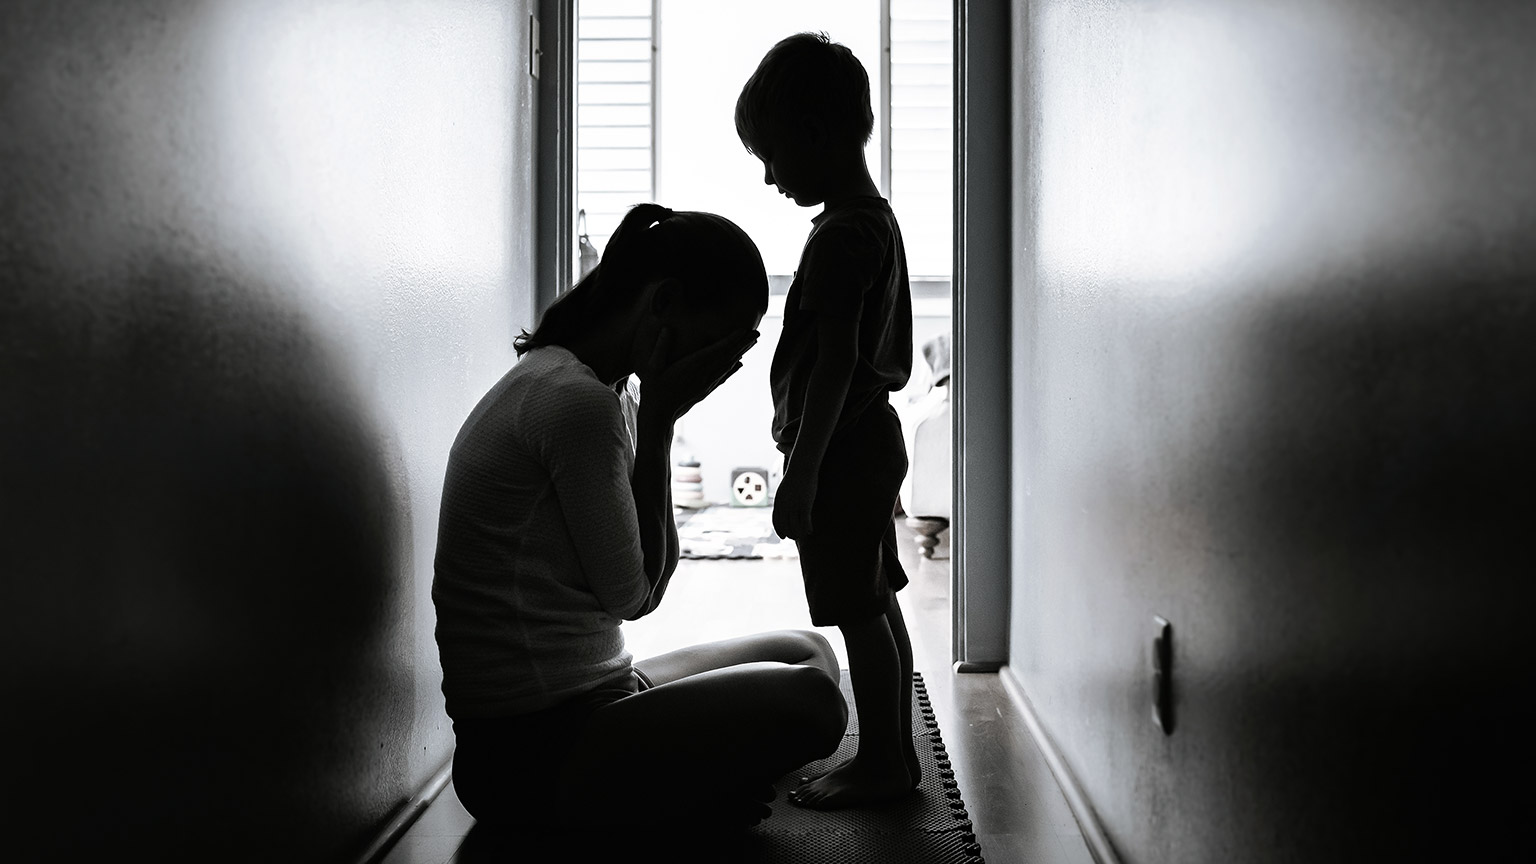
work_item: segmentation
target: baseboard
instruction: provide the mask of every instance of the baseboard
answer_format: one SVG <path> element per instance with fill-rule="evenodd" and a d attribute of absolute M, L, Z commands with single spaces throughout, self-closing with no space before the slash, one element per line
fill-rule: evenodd
<path fill-rule="evenodd" d="M 1096 864 L 1119 864 L 1119 858 L 1109 842 L 1095 811 L 1058 750 L 1052 742 L 1021 685 L 1008 667 L 1004 666 L 999 673 L 999 679 L 1025 721 L 1027 727 L 1040 749 L 1080 828 L 1084 840 Z"/>
<path fill-rule="evenodd" d="M 417 794 L 410 799 L 397 810 L 367 849 L 357 860 L 359 864 L 378 864 L 448 784 L 451 774 L 451 756 L 432 776 Z"/>
<path fill-rule="evenodd" d="M 998 661 L 958 661 L 953 664 L 953 668 L 956 673 L 997 673 L 1004 664 Z"/>

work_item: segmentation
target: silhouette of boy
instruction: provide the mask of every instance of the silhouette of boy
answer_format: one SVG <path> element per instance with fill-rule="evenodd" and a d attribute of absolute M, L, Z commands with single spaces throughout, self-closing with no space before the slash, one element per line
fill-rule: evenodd
<path fill-rule="evenodd" d="M 775 44 L 746 83 L 736 105 L 735 122 L 741 142 L 765 165 L 764 181 L 803 207 L 824 206 L 815 218 L 786 301 L 783 329 L 769 374 L 775 409 L 772 434 L 787 463 L 774 502 L 774 526 L 781 536 L 796 540 L 812 622 L 819 626 L 837 626 L 844 636 L 860 727 L 859 749 L 852 758 L 817 778 L 807 778 L 789 799 L 803 806 L 831 810 L 895 797 L 915 789 L 920 772 L 911 731 L 912 650 L 896 594 L 909 581 L 898 560 L 894 522 L 898 491 L 908 466 L 901 425 L 887 395 L 906 385 L 912 364 L 911 303 L 903 241 L 895 216 L 870 175 L 863 152 L 874 128 L 868 74 L 850 50 L 820 34 L 800 33 Z"/>

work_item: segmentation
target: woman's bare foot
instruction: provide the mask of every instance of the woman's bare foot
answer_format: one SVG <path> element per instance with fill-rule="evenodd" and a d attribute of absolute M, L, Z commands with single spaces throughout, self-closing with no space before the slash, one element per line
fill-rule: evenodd
<path fill-rule="evenodd" d="M 904 761 L 893 765 L 883 761 L 874 766 L 867 765 L 871 760 L 860 760 L 857 756 L 838 767 L 796 789 L 787 796 L 791 804 L 814 809 L 831 810 L 888 800 L 910 792 L 915 786 Z"/>
<path fill-rule="evenodd" d="M 708 803 L 701 803 L 696 814 L 699 818 L 696 824 L 704 826 L 704 830 L 730 831 L 753 827 L 771 816 L 772 810 L 770 805 L 776 795 L 772 784 L 766 784 L 721 788 Z"/>

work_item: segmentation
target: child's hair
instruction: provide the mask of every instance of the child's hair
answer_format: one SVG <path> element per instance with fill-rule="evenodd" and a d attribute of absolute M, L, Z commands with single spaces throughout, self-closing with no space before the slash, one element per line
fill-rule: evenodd
<path fill-rule="evenodd" d="M 762 315 L 768 306 L 768 277 L 758 249 L 748 235 L 733 222 L 715 214 L 695 211 L 674 211 L 651 202 L 630 208 L 610 238 L 598 265 L 545 310 L 533 332 L 524 331 L 513 342 L 518 357 L 537 347 L 564 343 L 606 316 L 625 309 L 636 292 L 653 279 L 673 276 L 683 283 L 686 301 L 698 308 L 752 310 Z"/>
<path fill-rule="evenodd" d="M 865 68 L 847 47 L 830 41 L 824 33 L 806 32 L 787 37 L 770 49 L 743 88 L 735 107 L 735 122 L 739 137 L 750 152 L 757 153 L 807 113 L 821 121 L 837 141 L 862 147 L 870 140 L 874 126 L 869 78 Z"/>

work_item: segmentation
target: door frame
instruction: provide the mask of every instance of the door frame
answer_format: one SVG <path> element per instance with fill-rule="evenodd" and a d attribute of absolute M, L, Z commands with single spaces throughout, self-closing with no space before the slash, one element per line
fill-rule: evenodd
<path fill-rule="evenodd" d="M 952 572 L 951 599 L 954 665 L 960 672 L 994 672 L 1007 662 L 1011 584 L 1010 303 L 1011 288 L 1010 53 L 1010 4 L 981 0 L 954 0 L 954 69 L 955 251 L 952 280 L 954 348 L 951 396 L 953 433 Z"/>
<path fill-rule="evenodd" d="M 540 44 L 532 46 L 540 57 L 540 73 L 535 89 L 535 159 L 536 207 L 535 254 L 534 321 L 573 280 L 572 258 L 575 247 L 576 85 L 576 0 L 537 0 L 535 5 Z"/>

